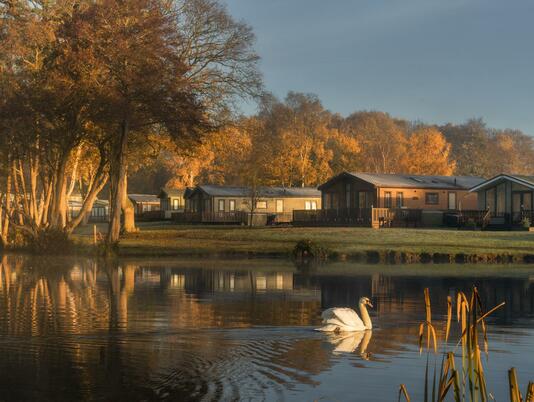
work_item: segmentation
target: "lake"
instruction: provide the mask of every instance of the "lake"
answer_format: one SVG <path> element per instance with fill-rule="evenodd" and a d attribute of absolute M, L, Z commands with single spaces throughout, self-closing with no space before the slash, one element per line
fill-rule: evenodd
<path fill-rule="evenodd" d="M 235 400 L 300 401 L 396 401 L 399 384 L 405 383 L 414 401 L 422 398 L 426 354 L 420 356 L 417 341 L 418 324 L 425 316 L 423 289 L 429 287 L 432 300 L 434 322 L 439 329 L 446 313 L 446 298 L 458 290 L 469 291 L 474 284 L 478 287 L 485 305 L 490 308 L 504 300 L 507 304 L 489 319 L 489 360 L 485 359 L 488 387 L 498 401 L 507 399 L 507 369 L 517 367 L 523 393 L 529 380 L 534 380 L 534 268 L 527 266 L 394 266 L 335 264 L 314 268 L 299 269 L 289 262 L 264 260 L 121 260 L 105 263 L 87 259 L 4 256 L 0 263 L 0 401 L 122 400 L 229 401 Z M 322 309 L 338 306 L 356 307 L 360 296 L 369 296 L 375 305 L 371 312 L 374 329 L 363 333 L 330 335 L 313 331 L 319 324 Z"/>

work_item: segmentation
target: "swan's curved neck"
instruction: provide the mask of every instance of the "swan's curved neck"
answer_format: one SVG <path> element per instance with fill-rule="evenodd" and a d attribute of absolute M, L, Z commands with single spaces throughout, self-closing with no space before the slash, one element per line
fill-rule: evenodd
<path fill-rule="evenodd" d="M 372 324 L 366 305 L 362 303 L 362 304 L 359 305 L 360 309 L 361 317 L 363 322 L 366 329 L 372 329 Z"/>

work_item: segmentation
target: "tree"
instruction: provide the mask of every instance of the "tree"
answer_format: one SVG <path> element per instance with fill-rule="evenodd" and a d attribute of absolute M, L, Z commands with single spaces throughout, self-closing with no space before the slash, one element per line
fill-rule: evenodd
<path fill-rule="evenodd" d="M 59 33 L 62 23 L 70 18 L 71 7 L 68 3 L 9 2 L 0 7 L 2 25 L 0 45 L 0 84 L 3 96 L 0 105 L 0 129 L 3 135 L 2 151 L 5 163 L 5 189 L 6 199 L 3 210 L 4 230 L 10 225 L 34 237 L 44 230 L 58 230 L 70 233 L 83 217 L 69 221 L 67 199 L 76 180 L 78 161 L 83 144 L 92 144 L 97 152 L 103 152 L 97 130 L 91 125 L 85 101 L 89 90 L 86 79 L 89 72 L 84 67 L 84 56 L 73 59 L 62 45 Z M 96 179 L 90 182 L 83 202 L 82 215 L 90 211 L 93 201 L 105 182 L 107 160 L 101 157 Z"/>
<path fill-rule="evenodd" d="M 439 128 L 452 147 L 452 156 L 456 163 L 456 173 L 462 175 L 472 175 L 485 177 L 489 177 L 494 173 L 495 169 L 492 156 L 496 155 L 495 154 L 486 125 L 481 119 L 472 119 L 461 125 L 456 125 L 448 124 Z"/>
<path fill-rule="evenodd" d="M 418 174 L 423 175 L 450 175 L 454 173 L 455 165 L 450 156 L 451 145 L 447 142 L 442 134 L 435 127 L 422 127 L 415 130 L 408 138 L 406 148 L 406 152 L 402 163 L 404 173 Z"/>
<path fill-rule="evenodd" d="M 106 0 L 75 9 L 72 17 L 61 31 L 63 46 L 75 57 L 83 55 L 88 69 L 94 72 L 90 80 L 92 95 L 89 105 L 94 121 L 105 130 L 108 136 L 110 168 L 111 214 L 107 240 L 112 244 L 119 239 L 121 210 L 126 196 L 127 159 L 129 141 L 132 132 L 142 132 L 157 126 L 162 127 L 177 140 L 190 141 L 197 139 L 204 122 L 203 109 L 185 78 L 187 68 L 181 60 L 179 51 L 182 40 L 176 25 L 175 13 L 168 3 L 155 0 L 135 0 L 127 2 Z"/>
<path fill-rule="evenodd" d="M 380 112 L 356 112 L 347 117 L 343 125 L 343 131 L 357 139 L 361 148 L 361 170 L 376 173 L 401 173 L 401 161 L 406 150 L 406 138 L 403 125 L 400 122 L 393 119 L 386 113 Z"/>

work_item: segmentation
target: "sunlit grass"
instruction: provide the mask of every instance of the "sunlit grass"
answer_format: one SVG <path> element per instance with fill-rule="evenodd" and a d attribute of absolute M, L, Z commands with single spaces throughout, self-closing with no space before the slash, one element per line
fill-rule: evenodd
<path fill-rule="evenodd" d="M 399 228 L 391 229 L 349 228 L 314 228 L 268 227 L 255 228 L 220 226 L 192 226 L 141 224 L 141 231 L 137 234 L 125 236 L 121 241 L 122 253 L 130 255 L 175 255 L 191 253 L 221 253 L 290 254 L 297 241 L 306 238 L 336 253 L 351 254 L 369 251 L 392 251 L 422 253 L 511 254 L 509 255 L 534 253 L 534 233 L 524 232 L 485 232 L 432 229 Z M 92 230 L 80 230 L 75 238 L 86 245 L 92 241 Z M 105 227 L 100 225 L 99 230 L 104 231 Z"/>

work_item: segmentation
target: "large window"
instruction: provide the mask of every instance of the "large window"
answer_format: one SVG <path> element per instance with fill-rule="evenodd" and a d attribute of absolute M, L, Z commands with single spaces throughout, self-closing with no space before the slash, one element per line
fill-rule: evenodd
<path fill-rule="evenodd" d="M 229 200 L 229 211 L 235 211 L 235 200 Z"/>
<path fill-rule="evenodd" d="M 178 210 L 180 206 L 180 200 L 176 198 L 177 199 L 172 199 L 172 210 Z"/>
<path fill-rule="evenodd" d="M 225 210 L 225 200 L 218 200 L 218 211 L 220 212 L 224 212 Z"/>
<path fill-rule="evenodd" d="M 256 204 L 256 209 L 267 209 L 267 201 L 257 201 Z"/>
<path fill-rule="evenodd" d="M 392 194 L 390 191 L 386 191 L 385 193 L 384 191 L 384 207 L 387 208 L 391 208 L 392 204 Z"/>
<path fill-rule="evenodd" d="M 350 196 L 351 186 L 350 184 L 346 184 L 345 189 L 345 205 L 347 209 L 350 208 Z"/>
<path fill-rule="evenodd" d="M 315 210 L 317 209 L 317 205 L 316 201 L 305 201 L 305 209 L 308 210 Z"/>
<path fill-rule="evenodd" d="M 425 203 L 428 205 L 435 205 L 439 204 L 439 193 L 433 192 L 429 192 L 425 193 Z"/>
<path fill-rule="evenodd" d="M 397 192 L 396 197 L 396 207 L 399 208 L 403 208 L 404 206 L 404 196 L 403 192 Z"/>

